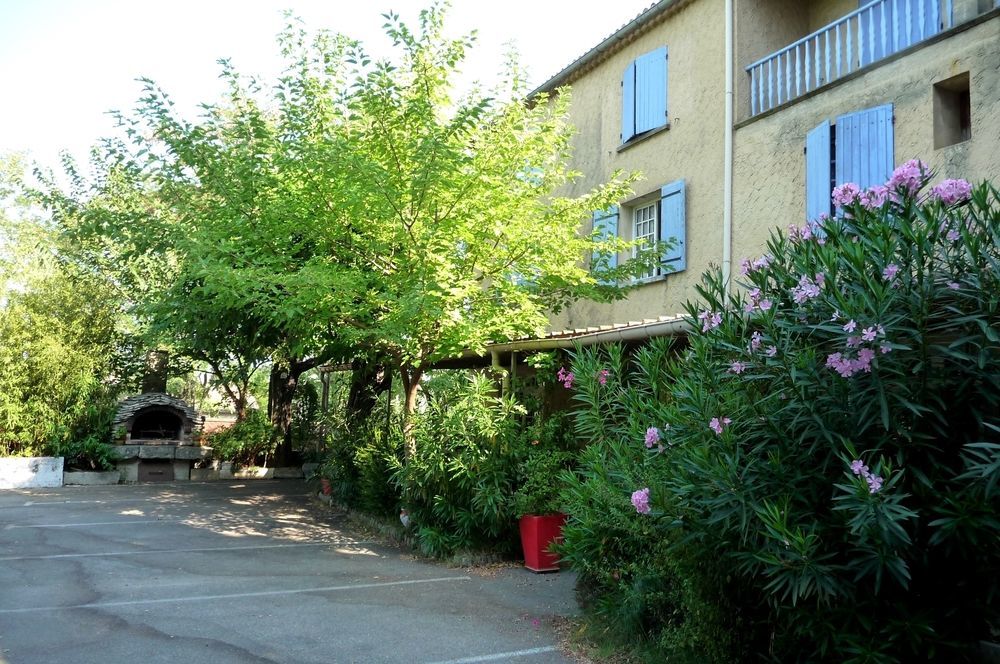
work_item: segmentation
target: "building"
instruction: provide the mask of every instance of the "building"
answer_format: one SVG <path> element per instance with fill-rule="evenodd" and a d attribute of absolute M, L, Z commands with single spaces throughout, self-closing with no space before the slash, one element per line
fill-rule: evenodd
<path fill-rule="evenodd" d="M 931 166 L 939 178 L 1000 179 L 1000 0 L 776 0 L 660 0 L 538 88 L 535 93 L 572 86 L 571 120 L 577 128 L 573 167 L 585 174 L 568 194 L 581 193 L 610 178 L 615 170 L 640 170 L 644 175 L 633 196 L 612 210 L 598 213 L 582 230 L 619 234 L 623 239 L 677 237 L 679 247 L 664 258 L 666 267 L 644 277 L 626 299 L 612 303 L 578 302 L 553 317 L 547 337 L 493 346 L 495 364 L 508 366 L 512 353 L 616 340 L 635 340 L 683 330 L 679 316 L 705 270 L 717 265 L 730 276 L 743 257 L 760 256 L 772 229 L 830 213 L 830 189 L 848 180 L 867 186 L 884 182 L 896 165 L 918 156 Z"/>

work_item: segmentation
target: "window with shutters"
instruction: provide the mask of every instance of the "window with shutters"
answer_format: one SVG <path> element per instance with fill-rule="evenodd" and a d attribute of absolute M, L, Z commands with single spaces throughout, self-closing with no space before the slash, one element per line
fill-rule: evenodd
<path fill-rule="evenodd" d="M 665 247 L 662 263 L 651 271 L 640 276 L 636 280 L 651 280 L 686 269 L 686 221 L 685 184 L 682 179 L 663 186 L 658 192 L 642 198 L 628 206 L 594 213 L 594 228 L 600 239 L 619 233 L 619 216 L 624 220 L 623 239 L 640 241 L 644 245 L 657 241 L 663 242 Z M 612 256 L 610 260 L 595 253 L 592 263 L 613 267 L 617 266 L 617 256 Z M 632 256 L 637 252 L 633 249 Z"/>
<path fill-rule="evenodd" d="M 832 123 L 826 120 L 809 132 L 806 137 L 805 155 L 806 167 L 806 220 L 817 220 L 822 214 L 832 214 L 831 190 L 835 187 L 848 182 L 853 182 L 863 189 L 886 183 L 894 168 L 893 104 L 888 104 L 838 116 Z"/>
<path fill-rule="evenodd" d="M 667 47 L 661 47 L 630 62 L 623 73 L 621 86 L 622 92 L 621 144 L 625 145 L 658 129 L 668 127 L 667 96 Z"/>

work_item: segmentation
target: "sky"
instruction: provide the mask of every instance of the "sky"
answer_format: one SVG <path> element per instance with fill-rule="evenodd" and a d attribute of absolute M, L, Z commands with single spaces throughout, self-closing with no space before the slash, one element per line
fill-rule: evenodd
<path fill-rule="evenodd" d="M 23 152 L 43 166 L 56 168 L 61 150 L 83 161 L 98 138 L 115 133 L 108 110 L 131 110 L 142 89 L 136 78 L 150 77 L 172 96 L 181 111 L 194 118 L 198 103 L 215 101 L 222 92 L 217 59 L 229 57 L 239 72 L 274 80 L 281 64 L 274 37 L 284 23 L 283 9 L 303 19 L 309 29 L 326 28 L 361 40 L 373 56 L 387 55 L 390 46 L 382 33 L 383 13 L 391 10 L 415 26 L 417 13 L 429 0 L 45 0 L 0 0 L 0 153 Z M 447 32 L 455 37 L 477 29 L 478 39 L 465 66 L 465 78 L 490 85 L 501 68 L 508 45 L 512 43 L 528 73 L 530 88 L 542 83 L 648 7 L 653 0 L 479 0 L 453 0 L 446 22 Z"/>

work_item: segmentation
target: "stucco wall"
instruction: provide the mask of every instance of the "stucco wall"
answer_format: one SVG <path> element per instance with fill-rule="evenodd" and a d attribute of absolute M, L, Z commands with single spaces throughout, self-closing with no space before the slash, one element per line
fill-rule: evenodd
<path fill-rule="evenodd" d="M 701 1 L 687 4 L 572 84 L 571 117 L 579 132 L 574 141 L 574 167 L 586 175 L 567 193 L 580 194 L 610 177 L 616 169 L 641 171 L 645 178 L 635 186 L 635 196 L 623 205 L 654 192 L 667 183 L 683 178 L 686 182 L 687 244 L 687 270 L 638 287 L 626 300 L 604 305 L 591 302 L 578 302 L 552 319 L 552 329 L 583 327 L 680 312 L 684 301 L 695 296 L 693 287 L 710 262 L 721 260 L 722 191 L 724 118 L 723 2 Z M 665 45 L 668 50 L 668 110 L 671 128 L 646 138 L 620 151 L 621 75 L 631 59 Z M 622 232 L 631 229 L 631 216 L 622 214 L 618 227 Z"/>
<path fill-rule="evenodd" d="M 841 114 L 892 102 L 894 106 L 894 154 L 896 165 L 919 156 L 935 170 L 937 178 L 962 177 L 975 181 L 1000 178 L 1000 17 L 995 17 L 873 70 L 741 127 L 735 133 L 734 172 L 734 261 L 762 254 L 770 228 L 801 222 L 805 219 L 805 162 L 803 150 L 806 133 L 824 119 L 832 119 Z M 933 136 L 933 84 L 966 71 L 970 74 L 972 138 L 965 142 L 935 150 Z"/>

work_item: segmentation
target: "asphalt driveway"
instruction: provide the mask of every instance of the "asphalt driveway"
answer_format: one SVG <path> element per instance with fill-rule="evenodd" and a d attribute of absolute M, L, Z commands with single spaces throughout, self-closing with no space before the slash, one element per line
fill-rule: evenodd
<path fill-rule="evenodd" d="M 575 612 L 570 574 L 540 575 L 513 568 L 486 573 L 432 564 L 351 535 L 337 519 L 314 505 L 302 480 L 169 484 L 0 491 L 0 664 L 143 662 L 148 663 L 349 662 L 463 663 L 505 661 L 539 664 L 571 661 L 557 650 L 552 621 Z"/>

